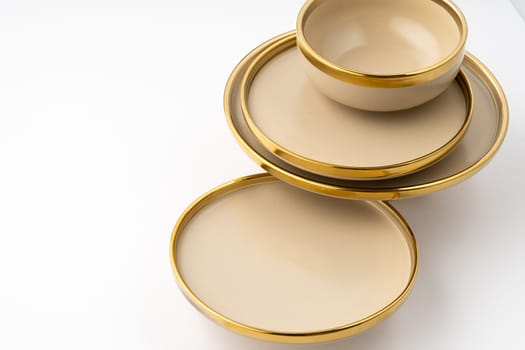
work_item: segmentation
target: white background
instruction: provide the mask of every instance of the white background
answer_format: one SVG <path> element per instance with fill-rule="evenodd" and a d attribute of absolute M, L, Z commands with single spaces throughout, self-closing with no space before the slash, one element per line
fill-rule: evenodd
<path fill-rule="evenodd" d="M 296 348 L 247 339 L 220 328 L 197 313 L 178 290 L 171 272 L 168 253 L 171 230 L 179 215 L 191 201 L 214 186 L 261 170 L 244 154 L 229 131 L 222 110 L 223 87 L 232 69 L 247 52 L 267 39 L 293 28 L 302 0 L 233 1 L 18 1 L 0 0 L 0 349 L 206 349 L 279 350 Z M 485 62 L 500 80 L 510 103 L 511 121 L 507 139 L 494 160 L 476 176 L 456 187 L 425 197 L 395 203 L 411 225 L 419 241 L 421 266 L 414 292 L 398 313 L 369 331 L 340 343 L 305 346 L 309 349 L 524 349 L 523 322 L 525 311 L 525 190 L 523 185 L 525 141 L 525 23 L 507 0 L 457 0 L 470 25 L 468 49 Z"/>

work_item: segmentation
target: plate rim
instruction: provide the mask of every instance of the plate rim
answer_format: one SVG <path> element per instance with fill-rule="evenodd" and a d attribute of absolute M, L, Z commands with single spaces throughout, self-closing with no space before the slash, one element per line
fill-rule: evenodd
<path fill-rule="evenodd" d="M 310 158 L 293 151 L 280 144 L 264 133 L 255 121 L 251 114 L 248 101 L 252 85 L 261 69 L 267 65 L 277 56 L 295 47 L 297 39 L 295 35 L 286 35 L 274 41 L 250 61 L 240 81 L 240 100 L 244 119 L 259 143 L 275 156 L 294 166 L 310 172 L 324 176 L 350 180 L 377 180 L 396 177 L 418 171 L 440 160 L 450 153 L 461 140 L 466 133 L 472 119 L 474 101 L 472 88 L 469 80 L 462 67 L 454 81 L 459 85 L 465 99 L 466 111 L 462 125 L 452 137 L 442 145 L 428 153 L 402 162 L 377 166 L 355 166 L 330 163 Z"/>
<path fill-rule="evenodd" d="M 182 213 L 173 229 L 170 242 L 170 260 L 173 272 L 177 283 L 187 300 L 206 317 L 224 327 L 242 335 L 262 340 L 285 343 L 316 343 L 337 340 L 351 336 L 373 327 L 395 312 L 404 302 L 413 288 L 419 266 L 419 256 L 417 242 L 414 234 L 404 217 L 389 203 L 381 201 L 366 201 L 367 204 L 372 206 L 383 214 L 398 227 L 407 244 L 411 259 L 410 275 L 406 285 L 399 295 L 383 308 L 360 320 L 334 328 L 312 332 L 284 332 L 272 331 L 254 327 L 235 321 L 219 313 L 200 299 L 191 289 L 186 282 L 177 264 L 177 249 L 179 240 L 186 227 L 200 210 L 229 194 L 249 187 L 262 184 L 280 182 L 279 179 L 266 172 L 242 177 L 229 181 L 210 190 L 193 201 Z"/>

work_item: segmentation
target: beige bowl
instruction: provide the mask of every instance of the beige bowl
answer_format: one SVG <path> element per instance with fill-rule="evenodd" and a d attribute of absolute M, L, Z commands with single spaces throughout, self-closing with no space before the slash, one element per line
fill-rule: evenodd
<path fill-rule="evenodd" d="M 297 24 L 297 44 L 304 57 L 305 70 L 312 83 L 324 94 L 334 100 L 355 108 L 377 111 L 389 111 L 407 109 L 425 103 L 442 93 L 453 81 L 463 60 L 467 31 L 467 26 L 464 16 L 456 6 L 447 0 L 308 0 L 299 13 Z"/>

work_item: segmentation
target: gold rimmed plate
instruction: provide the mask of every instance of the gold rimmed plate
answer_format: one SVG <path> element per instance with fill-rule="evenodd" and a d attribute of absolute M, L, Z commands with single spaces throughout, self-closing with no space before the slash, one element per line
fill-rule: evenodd
<path fill-rule="evenodd" d="M 295 36 L 295 32 L 288 32 L 261 45 L 242 60 L 232 73 L 226 87 L 224 99 L 226 117 L 236 138 L 245 151 L 265 170 L 284 181 L 308 190 L 345 198 L 364 199 L 395 199 L 427 194 L 453 185 L 471 176 L 489 162 L 503 142 L 508 124 L 508 106 L 503 92 L 496 79 L 488 69 L 471 54 L 467 52 L 462 68 L 470 82 L 474 103 L 471 123 L 463 138 L 445 158 L 418 172 L 391 179 L 360 181 L 339 179 L 334 177 L 321 175 L 305 170 L 282 159 L 267 149 L 256 137 L 247 124 L 241 108 L 241 81 L 251 63 L 266 49 L 277 42 Z"/>
<path fill-rule="evenodd" d="M 374 326 L 395 311 L 407 297 L 414 283 L 418 262 L 416 241 L 407 223 L 389 204 L 378 201 L 352 201 L 320 195 L 289 186 L 268 174 L 258 174 L 234 180 L 212 190 L 195 201 L 181 216 L 173 231 L 170 251 L 172 264 L 178 284 L 185 295 L 198 310 L 224 327 L 244 335 L 265 340 L 290 343 L 308 343 L 334 340 L 353 335 Z"/>
<path fill-rule="evenodd" d="M 422 169 L 442 158 L 454 148 L 465 134 L 470 124 L 473 106 L 472 92 L 466 75 L 461 71 L 449 89 L 434 100 L 421 106 L 407 110 L 394 112 L 369 112 L 348 107 L 327 98 L 314 87 L 306 76 L 301 65 L 301 57 L 296 45 L 295 35 L 288 35 L 274 41 L 250 62 L 240 84 L 240 98 L 243 115 L 250 130 L 261 145 L 274 155 L 294 166 L 319 175 L 344 179 L 380 179 L 400 176 Z"/>

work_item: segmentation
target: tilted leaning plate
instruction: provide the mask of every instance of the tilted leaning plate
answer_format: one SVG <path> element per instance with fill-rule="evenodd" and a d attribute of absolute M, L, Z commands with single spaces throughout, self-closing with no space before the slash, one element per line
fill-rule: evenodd
<path fill-rule="evenodd" d="M 225 327 L 245 335 L 265 340 L 294 343 L 305 343 L 335 340 L 355 334 L 373 326 L 395 311 L 406 298 L 413 285 L 417 268 L 417 249 L 415 239 L 405 221 L 390 205 L 379 201 L 350 201 L 304 191 L 279 181 L 269 174 L 259 174 L 234 180 L 209 192 L 197 200 L 184 212 L 174 229 L 171 244 L 171 260 L 179 286 L 193 305 L 210 318 Z"/>
<path fill-rule="evenodd" d="M 489 161 L 499 148 L 505 136 L 508 123 L 508 108 L 504 94 L 496 79 L 485 66 L 471 54 L 467 53 L 462 67 L 469 79 L 473 93 L 474 105 L 471 123 L 464 137 L 447 157 L 419 172 L 391 179 L 363 181 L 345 180 L 319 175 L 290 164 L 268 151 L 257 139 L 248 127 L 242 112 L 240 95 L 241 81 L 248 66 L 261 52 L 283 38 L 296 36 L 294 32 L 290 32 L 266 42 L 246 56 L 234 70 L 227 84 L 224 97 L 226 117 L 237 140 L 249 155 L 265 170 L 284 181 L 308 190 L 339 197 L 361 199 L 392 199 L 403 198 L 430 193 L 455 184 L 471 176 Z"/>
<path fill-rule="evenodd" d="M 437 98 L 421 106 L 407 110 L 394 112 L 373 112 L 354 109 L 333 101 L 317 91 L 307 78 L 303 68 L 301 55 L 296 46 L 295 35 L 288 35 L 274 41 L 250 62 L 241 82 L 240 92 L 243 114 L 252 133 L 267 150 L 288 163 L 307 171 L 330 177 L 346 179 L 381 179 L 395 177 L 417 171 L 433 163 L 448 154 L 461 139 L 467 130 L 471 119 L 473 103 L 471 87 L 462 70 L 449 88 Z"/>

